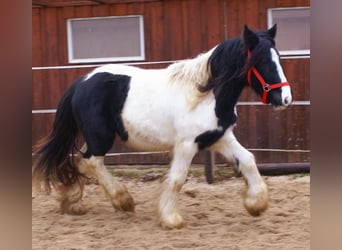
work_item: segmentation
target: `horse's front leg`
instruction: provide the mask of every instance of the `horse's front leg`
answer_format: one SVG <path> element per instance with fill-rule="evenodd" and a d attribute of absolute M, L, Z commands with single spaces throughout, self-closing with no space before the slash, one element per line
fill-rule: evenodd
<path fill-rule="evenodd" d="M 256 165 L 254 156 L 238 142 L 232 132 L 228 131 L 228 132 L 221 140 L 218 144 L 216 150 L 228 159 L 235 159 L 238 165 L 238 169 L 246 180 L 247 189 L 245 193 L 244 201 L 244 205 L 247 210 L 251 215 L 256 216 L 260 215 L 267 208 L 268 204 L 268 190 L 266 184 L 260 175 Z"/>
<path fill-rule="evenodd" d="M 176 205 L 177 201 L 177 197 L 182 187 L 185 182 L 192 159 L 198 150 L 197 145 L 193 142 L 184 142 L 177 144 L 174 148 L 173 153 L 173 157 L 170 168 L 167 178 L 163 181 L 162 187 L 161 194 L 158 207 L 158 214 L 159 224 L 164 228 L 182 228 L 184 224 L 182 216 L 178 213 Z"/>

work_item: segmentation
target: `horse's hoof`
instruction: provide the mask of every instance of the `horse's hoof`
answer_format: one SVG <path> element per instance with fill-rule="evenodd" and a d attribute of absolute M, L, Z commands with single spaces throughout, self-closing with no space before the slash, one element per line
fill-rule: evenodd
<path fill-rule="evenodd" d="M 112 199 L 112 204 L 115 210 L 121 211 L 134 212 L 135 208 L 135 204 L 134 200 L 128 191 L 124 191 L 116 194 L 115 198 Z"/>
<path fill-rule="evenodd" d="M 84 207 L 84 206 L 81 201 L 74 203 L 72 203 L 67 200 L 65 200 L 61 202 L 61 213 L 64 214 L 64 213 L 72 215 L 81 215 L 85 214 L 88 210 L 88 209 Z"/>
<path fill-rule="evenodd" d="M 182 217 L 177 213 L 173 213 L 172 215 L 162 218 L 160 218 L 159 225 L 164 229 L 179 229 L 183 228 L 185 224 Z"/>
<path fill-rule="evenodd" d="M 249 190 L 247 191 L 246 196 L 244 201 L 244 205 L 247 211 L 253 216 L 259 216 L 262 212 L 266 210 L 268 206 L 268 194 L 267 187 L 265 183 L 263 183 L 259 191 L 257 192 L 253 192 L 253 193 Z"/>

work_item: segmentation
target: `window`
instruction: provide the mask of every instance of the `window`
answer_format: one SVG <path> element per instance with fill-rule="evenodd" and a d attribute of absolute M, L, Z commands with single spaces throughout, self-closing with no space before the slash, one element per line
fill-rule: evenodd
<path fill-rule="evenodd" d="M 268 27 L 270 28 L 276 23 L 278 27 L 277 33 L 276 40 L 277 47 L 281 55 L 310 55 L 310 7 L 300 7 L 298 8 L 276 8 L 268 10 Z"/>
<path fill-rule="evenodd" d="M 105 17 L 83 18 L 68 19 L 67 24 L 68 46 L 68 57 L 70 63 L 107 62 L 112 61 L 132 61 L 145 60 L 144 45 L 143 18 L 140 14 L 135 16 L 119 16 Z"/>

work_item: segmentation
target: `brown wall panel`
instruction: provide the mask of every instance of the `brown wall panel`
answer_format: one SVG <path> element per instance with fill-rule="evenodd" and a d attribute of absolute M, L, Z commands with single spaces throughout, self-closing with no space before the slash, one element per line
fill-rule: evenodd
<path fill-rule="evenodd" d="M 53 109 L 57 108 L 58 103 L 64 92 L 68 86 L 72 84 L 72 82 L 81 76 L 89 72 L 93 68 L 79 68 L 75 69 L 63 69 L 41 70 L 33 70 L 32 77 L 33 77 L 32 84 L 32 109 Z"/>
<path fill-rule="evenodd" d="M 33 114 L 32 117 L 32 138 L 33 146 L 41 139 L 48 135 L 51 129 L 55 115 L 56 114 Z"/>
<path fill-rule="evenodd" d="M 43 56 L 41 48 L 42 47 L 41 42 L 41 37 L 42 33 L 41 28 L 41 9 L 39 8 L 33 8 L 32 11 L 32 42 L 32 65 L 34 66 L 43 65 Z"/>
<path fill-rule="evenodd" d="M 306 59 L 289 59 L 285 60 L 281 60 L 284 72 L 286 76 L 288 81 L 291 85 L 293 93 L 293 96 L 294 100 L 301 101 L 306 100 L 310 100 L 310 60 Z"/>
<path fill-rule="evenodd" d="M 144 9 L 145 13 L 144 19 L 145 33 L 145 45 L 146 61 L 161 61 L 161 55 L 165 55 L 168 47 L 165 43 L 165 36 L 167 33 L 164 28 L 164 22 L 163 6 L 162 2 L 152 2 Z"/>

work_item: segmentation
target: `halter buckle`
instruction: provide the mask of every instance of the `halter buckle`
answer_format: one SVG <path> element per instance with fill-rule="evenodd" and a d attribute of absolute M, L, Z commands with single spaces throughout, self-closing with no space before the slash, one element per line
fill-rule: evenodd
<path fill-rule="evenodd" d="M 265 92 L 269 92 L 271 89 L 269 84 L 265 84 L 263 87 L 263 89 Z"/>

